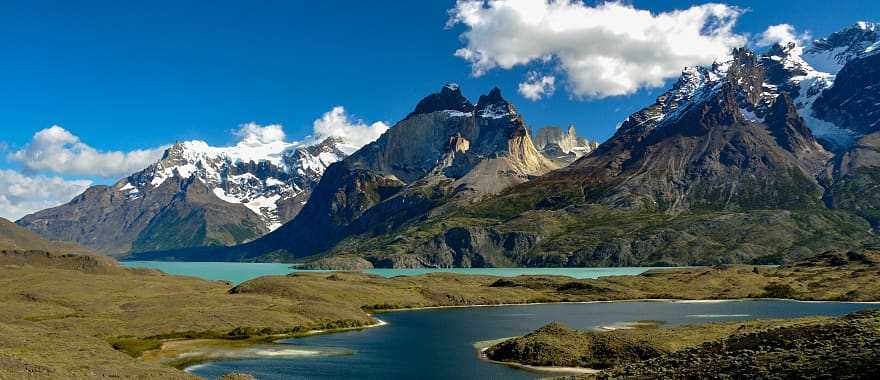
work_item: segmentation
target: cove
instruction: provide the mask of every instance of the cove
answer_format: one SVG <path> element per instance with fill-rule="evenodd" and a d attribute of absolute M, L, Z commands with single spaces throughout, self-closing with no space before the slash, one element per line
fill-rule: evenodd
<path fill-rule="evenodd" d="M 189 368 L 188 372 L 211 379 L 233 371 L 249 373 L 260 379 L 339 379 L 346 378 L 369 379 L 535 379 L 550 376 L 546 373 L 536 373 L 478 359 L 475 342 L 522 335 L 555 320 L 578 329 L 594 329 L 641 320 L 657 320 L 672 325 L 769 318 L 789 318 L 818 315 L 836 316 L 879 306 L 871 303 L 812 302 L 780 300 L 738 300 L 732 301 L 673 302 L 669 301 L 634 301 L 457 308 L 404 311 L 378 315 L 388 326 L 287 340 L 279 342 L 293 349 L 318 352 L 332 349 L 349 350 L 347 355 L 319 355 L 280 359 L 272 357 L 208 363 Z"/>

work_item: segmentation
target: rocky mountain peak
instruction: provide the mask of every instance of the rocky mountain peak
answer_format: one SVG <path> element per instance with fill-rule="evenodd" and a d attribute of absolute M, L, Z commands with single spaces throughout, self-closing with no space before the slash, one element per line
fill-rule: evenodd
<path fill-rule="evenodd" d="M 508 116 L 515 116 L 517 112 L 514 106 L 502 97 L 501 91 L 498 87 L 494 87 L 488 94 L 482 95 L 479 97 L 476 108 L 476 112 L 481 116 L 486 118 L 495 119 L 502 118 Z"/>
<path fill-rule="evenodd" d="M 474 106 L 467 98 L 463 96 L 458 85 L 453 83 L 445 84 L 441 89 L 440 92 L 431 94 L 422 99 L 416 106 L 414 110 L 409 116 L 417 114 L 425 114 L 445 110 L 465 113 L 469 113 L 474 110 Z"/>
<path fill-rule="evenodd" d="M 341 145 L 345 144 L 345 139 L 341 137 L 331 136 L 324 139 L 320 142 L 314 145 L 309 146 L 299 149 L 304 149 L 313 155 L 317 155 L 321 153 L 330 153 L 345 157 L 345 155 L 340 148 L 340 144 Z"/>
<path fill-rule="evenodd" d="M 841 70 L 846 63 L 854 59 L 863 58 L 880 52 L 880 32 L 877 23 L 864 21 L 860 21 L 849 27 L 832 34 L 825 38 L 814 41 L 811 46 L 805 49 L 805 59 L 818 70 L 834 74 Z"/>
<path fill-rule="evenodd" d="M 564 166 L 594 150 L 595 144 L 586 139 L 577 136 L 577 132 L 574 125 L 570 125 L 566 130 L 557 126 L 548 126 L 538 129 L 534 137 L 534 145 L 544 156 Z"/>

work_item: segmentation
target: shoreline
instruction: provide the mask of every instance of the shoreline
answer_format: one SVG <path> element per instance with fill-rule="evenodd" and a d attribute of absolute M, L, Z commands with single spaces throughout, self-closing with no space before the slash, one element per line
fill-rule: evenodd
<path fill-rule="evenodd" d="M 236 350 L 243 350 L 264 344 L 281 347 L 286 345 L 277 342 L 283 340 L 300 338 L 310 336 L 360 330 L 385 326 L 390 323 L 378 318 L 373 318 L 376 322 L 372 324 L 362 326 L 323 330 L 311 330 L 298 335 L 284 336 L 266 336 L 264 340 L 260 339 L 252 341 L 217 339 L 182 339 L 163 342 L 159 349 L 144 352 L 141 358 L 145 356 L 152 356 L 154 361 L 176 368 L 187 373 L 212 362 L 245 359 L 252 356 L 213 356 L 208 353 L 199 353 L 199 349 L 227 347 Z M 186 349 L 170 357 L 164 357 L 182 346 Z M 254 355 L 251 357 L 265 357 L 261 355 Z M 176 365 L 175 361 L 182 361 Z M 163 363 L 163 359 L 168 360 Z"/>
<path fill-rule="evenodd" d="M 526 306 L 562 304 L 595 304 L 625 302 L 647 302 L 686 303 L 717 303 L 755 301 L 782 301 L 802 303 L 832 303 L 855 304 L 880 304 L 880 301 L 847 301 L 825 300 L 803 300 L 780 298 L 738 298 L 736 299 L 714 299 L 692 300 L 670 299 L 636 299 L 591 301 L 512 303 L 463 305 L 431 306 L 380 310 L 373 313 L 385 313 L 442 309 Z M 478 354 L 482 360 L 534 372 L 551 373 L 584 374 L 591 374 L 601 372 L 595 369 L 576 367 L 551 367 L 535 366 L 512 362 L 495 361 L 488 358 L 483 353 L 488 347 L 478 348 Z M 311 330 L 295 336 L 279 337 L 268 342 L 272 344 L 283 345 L 277 342 L 281 340 L 302 338 L 303 337 L 380 327 L 388 325 L 389 323 L 370 314 L 376 322 L 370 325 L 343 328 L 328 330 Z M 213 362 L 235 360 L 230 357 L 202 357 L 194 356 L 184 365 L 174 367 L 189 373 L 200 366 Z M 184 343 L 197 341 L 201 339 L 172 341 L 176 343 Z M 240 348 L 252 347 L 261 343 L 254 342 L 250 344 L 244 344 Z M 162 352 L 166 348 L 163 342 L 163 347 L 156 351 Z M 185 352 L 176 357 L 186 356 Z M 217 343 L 222 340 L 212 340 Z"/>
<path fill-rule="evenodd" d="M 480 359 L 491 363 L 503 365 L 532 372 L 544 373 L 567 374 L 595 374 L 601 372 L 601 370 L 591 368 L 575 367 L 543 366 L 538 366 L 525 364 L 514 362 L 506 362 L 489 359 L 485 353 L 488 347 L 478 349 L 478 356 Z"/>
<path fill-rule="evenodd" d="M 827 300 L 804 300 L 785 298 L 743 298 L 721 299 L 698 299 L 694 300 L 682 299 L 656 298 L 651 298 L 637 299 L 605 300 L 585 301 L 532 302 L 514 303 L 484 304 L 462 305 L 424 306 L 406 308 L 384 309 L 372 310 L 373 313 L 381 314 L 399 312 L 441 309 L 470 308 L 499 307 L 543 305 L 566 304 L 590 304 L 624 302 L 657 302 L 680 303 L 719 303 L 732 302 L 755 301 L 783 301 L 803 303 L 832 303 L 855 304 L 880 304 L 880 301 L 849 301 Z"/>

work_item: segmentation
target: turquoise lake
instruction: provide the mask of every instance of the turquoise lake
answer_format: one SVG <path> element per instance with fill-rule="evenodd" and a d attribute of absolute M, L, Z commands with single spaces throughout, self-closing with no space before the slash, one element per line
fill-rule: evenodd
<path fill-rule="evenodd" d="M 200 262 L 129 261 L 122 261 L 121 265 L 131 268 L 148 268 L 157 269 L 169 274 L 199 277 L 204 279 L 229 281 L 236 284 L 261 276 L 272 275 L 282 275 L 303 270 L 294 269 L 291 264 L 275 263 Z M 567 276 L 580 279 L 619 275 L 636 275 L 654 268 L 644 267 L 618 267 L 614 268 L 450 268 L 430 269 L 426 268 L 416 269 L 369 269 L 364 272 L 386 277 L 405 276 L 411 276 L 437 272 L 444 272 L 474 275 L 489 275 L 505 277 L 510 277 L 522 275 L 556 275 Z"/>

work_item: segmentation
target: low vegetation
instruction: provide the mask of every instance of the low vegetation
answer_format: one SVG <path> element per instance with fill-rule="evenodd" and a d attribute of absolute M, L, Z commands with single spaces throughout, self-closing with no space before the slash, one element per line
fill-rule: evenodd
<path fill-rule="evenodd" d="M 291 275 L 260 277 L 233 287 L 223 282 L 167 275 L 153 270 L 132 270 L 119 267 L 111 260 L 89 256 L 9 251 L 0 256 L 0 358 L 0 378 L 16 378 L 27 371 L 44 373 L 46 378 L 89 378 L 125 375 L 170 378 L 191 378 L 188 374 L 174 369 L 211 358 L 180 356 L 203 347 L 238 347 L 268 343 L 276 339 L 323 331 L 364 327 L 376 322 L 370 313 L 411 308 L 499 304 L 668 298 L 685 299 L 722 299 L 781 296 L 807 300 L 880 301 L 880 264 L 876 252 L 830 252 L 805 262 L 779 267 L 743 265 L 653 270 L 637 276 L 619 276 L 580 280 L 559 276 L 525 276 L 506 278 L 435 273 L 424 276 L 384 278 L 359 272 L 299 272 Z M 679 340 L 658 330 L 654 348 L 665 352 L 678 349 L 661 342 Z M 615 359 L 607 359 L 605 365 L 613 365 Z"/>
<path fill-rule="evenodd" d="M 571 330 L 565 326 L 557 323 L 551 323 L 525 336 L 504 341 L 488 348 L 485 352 L 487 358 L 498 361 L 511 362 L 536 366 L 579 367 L 598 369 L 609 368 L 619 364 L 644 360 L 660 356 L 664 351 L 650 344 L 632 339 L 624 339 L 613 334 Z"/>
<path fill-rule="evenodd" d="M 680 350 L 645 361 L 638 361 L 620 366 L 599 374 L 598 378 L 605 379 L 656 378 L 718 378 L 725 377 L 741 379 L 791 379 L 796 378 L 873 379 L 880 371 L 880 311 L 875 310 L 852 314 L 842 318 L 826 321 L 790 325 L 749 332 L 738 332 L 730 336 Z"/>
<path fill-rule="evenodd" d="M 486 357 L 492 360 L 545 367 L 580 367 L 605 370 L 600 373 L 580 376 L 584 378 L 615 379 L 644 379 L 667 378 L 691 379 L 714 378 L 762 379 L 813 378 L 870 378 L 880 370 L 880 309 L 855 313 L 841 318 L 819 317 L 715 323 L 688 326 L 640 328 L 606 332 L 576 331 L 554 322 L 524 336 L 503 341 L 486 349 Z"/>

